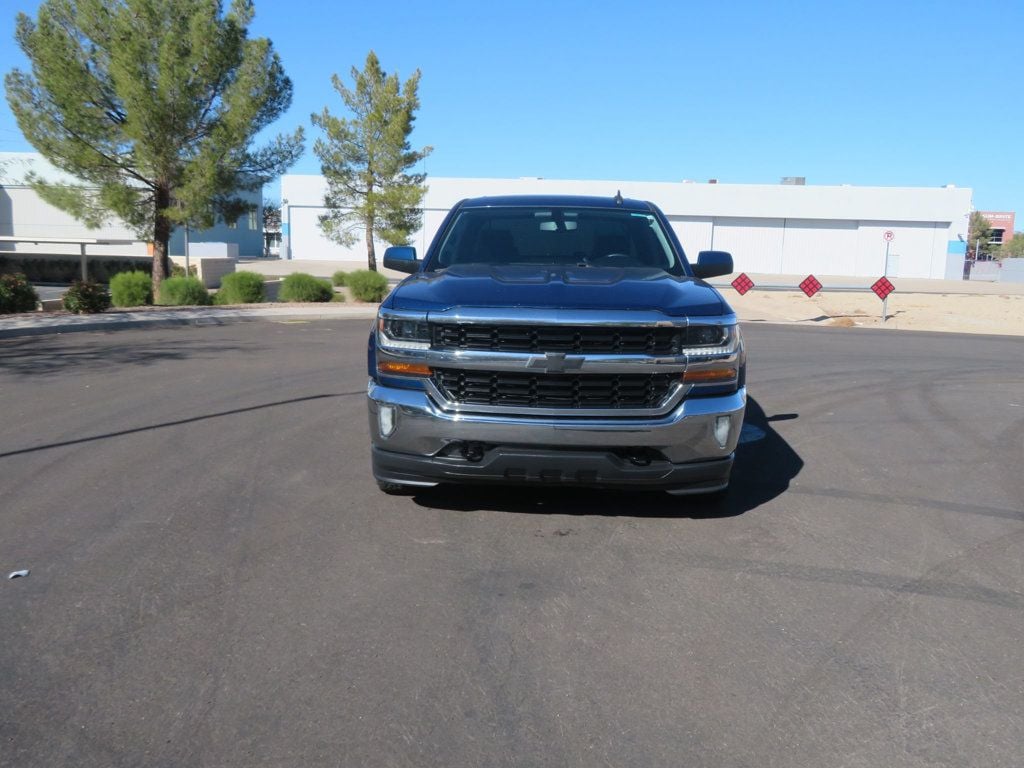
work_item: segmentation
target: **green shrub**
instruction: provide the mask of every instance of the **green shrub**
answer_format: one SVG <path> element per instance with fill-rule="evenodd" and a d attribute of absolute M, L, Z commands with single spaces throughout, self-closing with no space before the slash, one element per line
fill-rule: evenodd
<path fill-rule="evenodd" d="M 211 301 L 208 291 L 198 278 L 181 276 L 167 278 L 161 282 L 157 304 L 164 306 L 180 306 L 209 305 Z"/>
<path fill-rule="evenodd" d="M 0 274 L 0 314 L 6 314 L 35 311 L 38 300 L 38 296 L 34 288 L 27 280 L 25 274 Z"/>
<path fill-rule="evenodd" d="M 217 304 L 234 304 L 259 303 L 265 301 L 264 284 L 264 279 L 262 275 L 249 271 L 238 271 L 224 276 L 221 281 L 221 286 L 215 298 Z"/>
<path fill-rule="evenodd" d="M 348 274 L 344 271 L 339 270 L 333 273 L 332 278 L 332 282 L 335 287 L 345 287 Z"/>
<path fill-rule="evenodd" d="M 279 300 L 286 302 L 330 302 L 335 294 L 329 281 L 317 278 L 305 273 L 292 273 L 283 280 L 279 294 Z"/>
<path fill-rule="evenodd" d="M 149 274 L 152 270 L 152 258 L 97 258 L 89 257 L 88 262 L 88 273 L 91 280 L 107 284 L 114 276 L 123 272 L 140 271 Z"/>
<path fill-rule="evenodd" d="M 91 257 L 88 260 L 88 271 L 91 279 L 98 282 L 107 283 L 116 275 L 124 272 L 141 271 L 148 274 L 152 269 L 152 259 L 146 258 L 109 258 L 95 259 Z"/>
<path fill-rule="evenodd" d="M 177 263 L 172 262 L 171 269 L 171 277 L 186 277 L 186 272 L 184 266 L 180 265 Z M 188 270 L 188 276 L 193 277 L 197 277 L 197 265 L 190 264 Z"/>
<path fill-rule="evenodd" d="M 387 294 L 389 289 L 387 278 L 380 273 L 368 270 L 358 270 L 348 274 L 346 285 L 352 292 L 355 298 L 361 301 L 372 302 L 380 302 Z"/>
<path fill-rule="evenodd" d="M 111 298 L 105 286 L 93 281 L 82 282 L 74 281 L 63 297 L 63 307 L 68 311 L 78 314 L 89 314 L 103 312 L 111 307 Z"/>
<path fill-rule="evenodd" d="M 144 272 L 136 271 L 118 273 L 110 279 L 110 291 L 113 304 L 118 307 L 131 307 L 147 305 L 153 302 L 151 275 Z"/>

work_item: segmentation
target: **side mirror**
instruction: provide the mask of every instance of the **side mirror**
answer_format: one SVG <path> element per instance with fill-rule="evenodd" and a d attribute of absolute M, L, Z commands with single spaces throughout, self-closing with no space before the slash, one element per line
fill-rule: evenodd
<path fill-rule="evenodd" d="M 722 251 L 703 251 L 698 254 L 697 264 L 692 266 L 695 276 L 702 279 L 731 274 L 734 268 L 732 257 L 730 253 Z"/>
<path fill-rule="evenodd" d="M 420 268 L 420 262 L 416 256 L 416 248 L 409 246 L 392 246 L 385 250 L 383 262 L 384 267 L 398 271 L 412 274 L 418 272 Z"/>

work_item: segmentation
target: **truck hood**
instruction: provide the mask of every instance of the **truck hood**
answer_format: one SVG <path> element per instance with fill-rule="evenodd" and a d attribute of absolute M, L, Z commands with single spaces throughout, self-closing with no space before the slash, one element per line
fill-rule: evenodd
<path fill-rule="evenodd" d="M 463 265 L 440 271 L 415 274 L 402 282 L 391 294 L 385 303 L 385 308 L 413 311 L 442 311 L 458 307 L 543 308 L 609 310 L 641 310 L 658 311 L 670 316 L 715 316 L 732 311 L 714 288 L 692 277 L 671 275 L 659 269 L 603 267 L 563 267 Z"/>

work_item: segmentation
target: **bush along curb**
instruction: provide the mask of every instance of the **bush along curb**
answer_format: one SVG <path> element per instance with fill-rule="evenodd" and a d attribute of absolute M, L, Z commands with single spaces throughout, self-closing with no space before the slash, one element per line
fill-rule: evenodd
<path fill-rule="evenodd" d="M 7 314 L 29 312 L 34 311 L 39 300 L 38 296 L 33 286 L 29 283 L 24 274 L 17 273 L 15 274 L 0 274 L 0 314 Z"/>
<path fill-rule="evenodd" d="M 234 304 L 263 303 L 266 297 L 264 283 L 265 279 L 263 275 L 255 272 L 242 270 L 225 275 L 221 280 L 221 285 L 215 297 L 215 303 L 219 305 Z"/>
<path fill-rule="evenodd" d="M 211 300 L 208 291 L 198 278 L 182 276 L 167 278 L 161 282 L 157 304 L 164 306 L 205 306 L 211 304 Z"/>
<path fill-rule="evenodd" d="M 111 298 L 105 285 L 91 281 L 85 282 L 75 281 L 65 293 L 62 302 L 63 308 L 70 312 L 77 314 L 94 314 L 103 312 L 111 307 Z"/>
<path fill-rule="evenodd" d="M 285 278 L 281 285 L 279 293 L 279 301 L 286 302 L 332 302 L 334 295 L 334 291 L 330 282 L 305 273 L 292 273 Z"/>
<path fill-rule="evenodd" d="M 109 285 L 112 302 L 117 307 L 126 308 L 149 305 L 153 303 L 152 282 L 150 275 L 144 272 L 136 271 L 118 273 L 111 278 Z"/>

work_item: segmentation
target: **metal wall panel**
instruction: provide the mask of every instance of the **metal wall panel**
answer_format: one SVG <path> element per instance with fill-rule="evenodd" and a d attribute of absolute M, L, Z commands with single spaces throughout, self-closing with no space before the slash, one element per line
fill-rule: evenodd
<path fill-rule="evenodd" d="M 890 257 L 888 275 L 898 277 L 925 278 L 945 278 L 948 225 L 932 222 L 905 222 L 861 221 L 858 233 L 858 258 L 854 274 L 877 277 L 883 275 L 886 245 L 883 235 L 885 231 L 892 231 L 895 236 L 889 247 Z"/>
<path fill-rule="evenodd" d="M 710 245 L 712 249 L 727 251 L 732 254 L 736 272 L 769 273 L 781 273 L 784 232 L 784 219 L 732 218 L 715 218 L 713 226 L 712 237 Z"/>
<path fill-rule="evenodd" d="M 448 209 L 425 209 L 423 217 L 423 226 L 421 230 L 413 235 L 411 244 L 415 246 L 417 250 L 417 256 L 421 259 L 425 257 L 428 248 L 448 213 Z"/>
<path fill-rule="evenodd" d="M 839 275 L 852 274 L 856 260 L 858 223 L 853 221 L 786 219 L 781 272 L 785 274 L 802 275 L 810 274 Z"/>
<path fill-rule="evenodd" d="M 323 207 L 303 206 L 292 206 L 290 210 L 290 259 L 353 261 L 366 264 L 366 248 L 364 235 L 361 230 L 356 231 L 357 242 L 351 246 L 340 245 L 325 237 L 319 227 L 318 219 L 325 211 Z M 441 224 L 448 210 L 424 210 L 424 227 L 412 235 L 409 243 L 416 248 L 418 256 L 423 258 L 435 233 Z M 379 265 L 388 244 L 378 240 L 376 244 L 376 252 Z"/>
<path fill-rule="evenodd" d="M 713 220 L 709 217 L 668 216 L 671 225 L 682 245 L 689 261 L 695 262 L 699 252 L 711 249 Z"/>
<path fill-rule="evenodd" d="M 361 238 L 351 247 L 342 246 L 326 238 L 319 227 L 318 219 L 325 211 L 320 207 L 298 207 L 292 206 L 289 212 L 290 218 L 290 258 L 302 260 L 340 260 L 365 261 L 366 255 L 365 246 Z"/>

